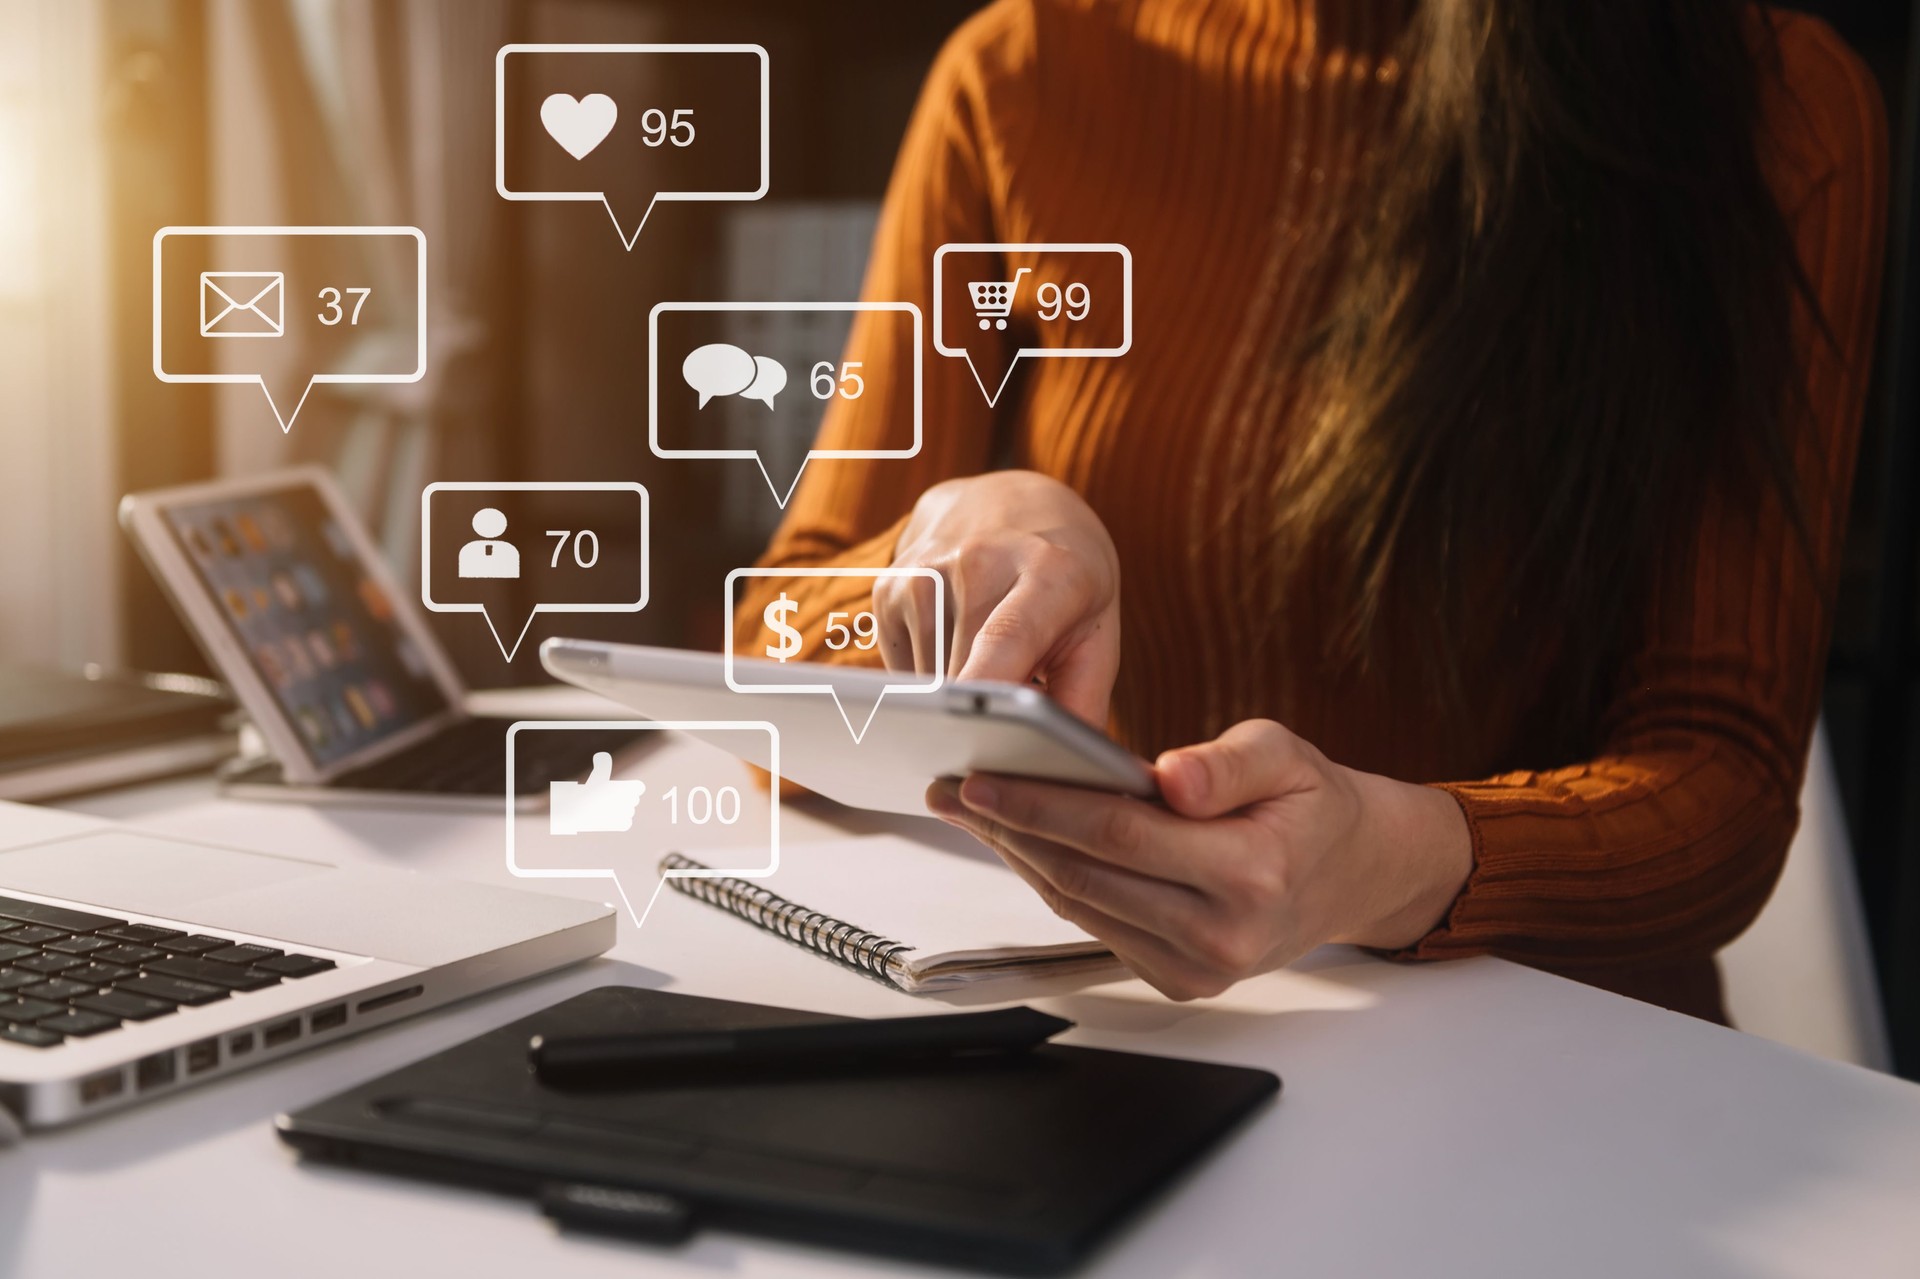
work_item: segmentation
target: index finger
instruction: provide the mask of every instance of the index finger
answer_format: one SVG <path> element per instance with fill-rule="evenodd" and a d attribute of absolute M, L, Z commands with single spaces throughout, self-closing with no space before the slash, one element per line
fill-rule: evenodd
<path fill-rule="evenodd" d="M 1025 683 L 1039 672 L 1044 660 L 1066 634 L 1074 621 L 1060 596 L 1037 588 L 1030 578 L 1024 578 L 996 604 L 971 638 L 966 661 L 957 678 Z"/>
<path fill-rule="evenodd" d="M 1087 636 L 1061 651 L 1082 619 L 1073 603 L 1062 593 L 1048 590 L 1031 577 L 1023 579 L 1002 598 L 967 642 L 967 657 L 956 678 L 1028 683 L 1037 676 L 1046 676 L 1051 694 L 1076 715 L 1098 727 L 1104 723 L 1105 704 L 1117 667 L 1117 646 L 1110 645 L 1108 637 Z"/>

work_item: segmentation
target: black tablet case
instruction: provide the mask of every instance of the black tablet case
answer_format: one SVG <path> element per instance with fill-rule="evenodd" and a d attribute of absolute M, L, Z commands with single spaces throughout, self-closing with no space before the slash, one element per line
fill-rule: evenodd
<path fill-rule="evenodd" d="M 1281 1086 L 1277 1076 L 1260 1070 L 1051 1044 L 1017 1060 L 931 1066 L 891 1072 L 624 1091 L 560 1091 L 540 1085 L 527 1064 L 531 1036 L 711 1028 L 832 1020 L 826 1015 L 622 987 L 588 992 L 278 1120 L 281 1137 L 313 1158 L 536 1196 L 571 1186 L 655 1191 L 689 1208 L 695 1223 L 1011 1273 L 1056 1273 L 1080 1263 L 1103 1236 Z"/>

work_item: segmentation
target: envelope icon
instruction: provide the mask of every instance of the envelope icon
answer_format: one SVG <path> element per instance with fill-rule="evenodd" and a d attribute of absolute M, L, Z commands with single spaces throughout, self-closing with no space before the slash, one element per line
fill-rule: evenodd
<path fill-rule="evenodd" d="M 201 272 L 200 277 L 200 336 L 209 338 L 276 337 L 283 335 L 284 274 L 280 272 Z"/>

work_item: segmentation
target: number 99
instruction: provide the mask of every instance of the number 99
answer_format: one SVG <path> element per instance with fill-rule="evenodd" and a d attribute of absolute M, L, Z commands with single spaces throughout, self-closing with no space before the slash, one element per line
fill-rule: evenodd
<path fill-rule="evenodd" d="M 1063 289 L 1057 284 L 1050 281 L 1040 285 L 1036 292 L 1037 314 L 1042 321 L 1054 321 L 1061 316 L 1063 308 L 1068 320 L 1083 321 L 1091 311 L 1091 297 L 1089 287 L 1080 282 L 1071 282 Z"/>

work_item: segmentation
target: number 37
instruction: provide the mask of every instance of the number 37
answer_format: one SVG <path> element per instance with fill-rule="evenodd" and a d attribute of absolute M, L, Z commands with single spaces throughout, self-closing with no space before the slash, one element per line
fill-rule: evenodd
<path fill-rule="evenodd" d="M 357 326 L 359 315 L 372 289 L 365 287 L 350 287 L 343 291 L 347 294 L 355 297 L 350 314 L 342 309 L 342 289 L 330 286 L 319 291 L 318 298 L 327 307 L 317 317 L 321 324 L 329 327 L 339 324 L 344 317 L 349 326 Z"/>

